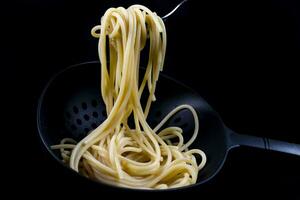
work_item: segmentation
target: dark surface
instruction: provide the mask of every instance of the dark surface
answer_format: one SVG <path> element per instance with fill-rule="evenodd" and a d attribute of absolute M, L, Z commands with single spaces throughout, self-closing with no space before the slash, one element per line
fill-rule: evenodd
<path fill-rule="evenodd" d="M 299 80 L 298 75 L 300 40 L 300 9 L 298 1 L 286 0 L 266 1 L 218 1 L 200 2 L 198 7 L 195 1 L 190 2 L 177 14 L 167 21 L 168 43 L 165 72 L 197 90 L 221 116 L 227 126 L 239 133 L 243 133 L 300 143 L 299 112 Z M 18 148 L 11 148 L 5 153 L 8 170 L 12 170 L 15 178 L 9 178 L 7 182 L 15 188 L 23 189 L 27 186 L 32 189 L 26 189 L 23 194 L 32 194 L 38 186 L 40 192 L 48 193 L 50 187 L 52 196 L 72 190 L 75 194 L 97 194 L 107 189 L 98 188 L 88 183 L 79 181 L 74 177 L 66 172 L 44 152 L 37 135 L 35 118 L 38 97 L 45 84 L 53 74 L 69 65 L 84 61 L 97 59 L 97 41 L 89 35 L 91 27 L 97 23 L 104 10 L 113 5 L 131 5 L 120 1 L 83 1 L 79 2 L 67 1 L 32 1 L 13 1 L 1 7 L 4 11 L 0 12 L 2 26 L 1 33 L 2 62 L 1 67 L 1 81 L 4 88 L 2 97 L 5 122 L 3 126 L 5 131 L 3 140 L 8 140 L 12 144 L 18 145 Z M 268 195 L 280 193 L 300 197 L 298 191 L 300 179 L 300 161 L 298 157 L 248 148 L 240 148 L 232 151 L 219 175 L 209 183 L 196 189 L 203 194 L 211 193 L 221 195 L 231 194 L 237 191 L 256 195 L 260 191 Z M 176 1 L 155 1 L 139 1 L 162 15 L 175 5 Z M 18 166 L 10 155 L 18 156 Z M 199 26 L 198 31 L 194 32 L 192 26 Z"/>

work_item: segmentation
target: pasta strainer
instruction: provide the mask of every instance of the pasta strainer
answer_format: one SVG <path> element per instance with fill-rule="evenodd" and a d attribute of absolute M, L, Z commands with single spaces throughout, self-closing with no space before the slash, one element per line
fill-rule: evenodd
<path fill-rule="evenodd" d="M 55 159 L 61 163 L 61 158 L 58 151 L 51 150 L 50 146 L 59 143 L 61 139 L 66 137 L 73 138 L 78 141 L 104 121 L 106 117 L 105 106 L 101 99 L 100 90 L 100 62 L 87 62 L 72 66 L 54 76 L 45 87 L 39 100 L 37 112 L 37 126 L 40 137 L 48 151 Z M 198 137 L 191 147 L 201 149 L 207 154 L 207 162 L 205 166 L 199 173 L 197 184 L 182 188 L 190 188 L 206 182 L 215 176 L 221 168 L 230 149 L 243 145 L 248 146 L 292 154 L 300 156 L 300 145 L 264 138 L 247 135 L 240 135 L 225 126 L 217 112 L 199 95 L 194 91 L 188 87 L 164 75 L 160 75 L 159 81 L 156 92 L 157 99 L 152 105 L 147 120 L 152 128 L 167 114 L 174 108 L 182 104 L 188 104 L 194 107 L 198 114 L 200 126 Z M 182 110 L 175 115 L 167 122 L 166 126 L 170 126 L 174 125 L 182 128 L 184 133 L 185 141 L 191 136 L 194 128 L 194 124 L 192 115 L 189 111 Z M 81 176 L 74 171 L 74 176 Z M 103 185 L 104 184 L 96 182 L 95 184 Z"/>

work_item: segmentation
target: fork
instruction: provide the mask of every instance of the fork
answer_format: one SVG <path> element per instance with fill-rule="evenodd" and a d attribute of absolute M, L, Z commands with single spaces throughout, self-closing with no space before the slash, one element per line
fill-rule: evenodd
<path fill-rule="evenodd" d="M 167 20 L 168 17 L 172 15 L 175 11 L 185 3 L 189 0 L 184 0 L 182 1 L 171 11 L 167 14 L 162 17 L 162 18 L 164 21 Z"/>

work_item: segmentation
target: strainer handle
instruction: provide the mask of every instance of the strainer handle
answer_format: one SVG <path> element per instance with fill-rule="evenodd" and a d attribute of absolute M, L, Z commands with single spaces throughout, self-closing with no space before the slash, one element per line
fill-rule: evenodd
<path fill-rule="evenodd" d="M 246 146 L 264 149 L 269 150 L 286 153 L 294 155 L 300 156 L 300 145 L 298 144 L 292 143 L 261 137 L 252 136 L 250 135 L 238 134 L 233 131 L 229 130 L 229 144 L 230 148 L 232 148 L 240 146 Z"/>

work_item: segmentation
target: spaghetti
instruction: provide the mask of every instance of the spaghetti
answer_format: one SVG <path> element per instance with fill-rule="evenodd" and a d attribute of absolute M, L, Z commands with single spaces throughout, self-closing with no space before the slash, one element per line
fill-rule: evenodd
<path fill-rule="evenodd" d="M 151 189 L 151 188 L 162 189 L 180 187 L 196 183 L 199 171 L 204 167 L 206 160 L 205 153 L 198 149 L 188 149 L 197 136 L 199 128 L 198 116 L 194 108 L 189 105 L 180 105 L 170 112 L 155 128 L 151 128 L 146 121 L 152 101 L 155 101 L 155 90 L 160 71 L 163 69 L 167 40 L 165 27 L 162 19 L 145 7 L 140 5 L 134 5 L 126 9 L 121 7 L 108 9 L 101 19 L 101 25 L 95 26 L 90 33 L 99 40 L 98 50 L 101 63 L 101 92 L 108 116 L 105 121 L 78 143 L 70 138 L 63 139 L 59 145 L 53 145 L 51 149 L 59 149 L 63 160 L 74 170 L 92 179 L 107 183 L 124 187 Z M 195 126 L 194 132 L 190 140 L 184 143 L 182 128 L 176 127 L 169 127 L 162 129 L 165 122 L 177 112 L 183 109 L 190 110 L 194 118 Z M 148 63 L 140 85 L 139 82 L 139 72 L 140 54 L 146 44 L 147 40 L 150 40 Z M 142 107 L 140 100 L 146 87 L 149 92 L 145 108 Z M 134 120 L 134 127 L 128 126 L 128 119 L 131 115 Z M 201 163 L 197 164 L 195 153 L 201 156 Z M 109 49 L 109 55 L 107 55 L 106 49 Z M 173 142 L 175 137 L 178 142 Z"/>

